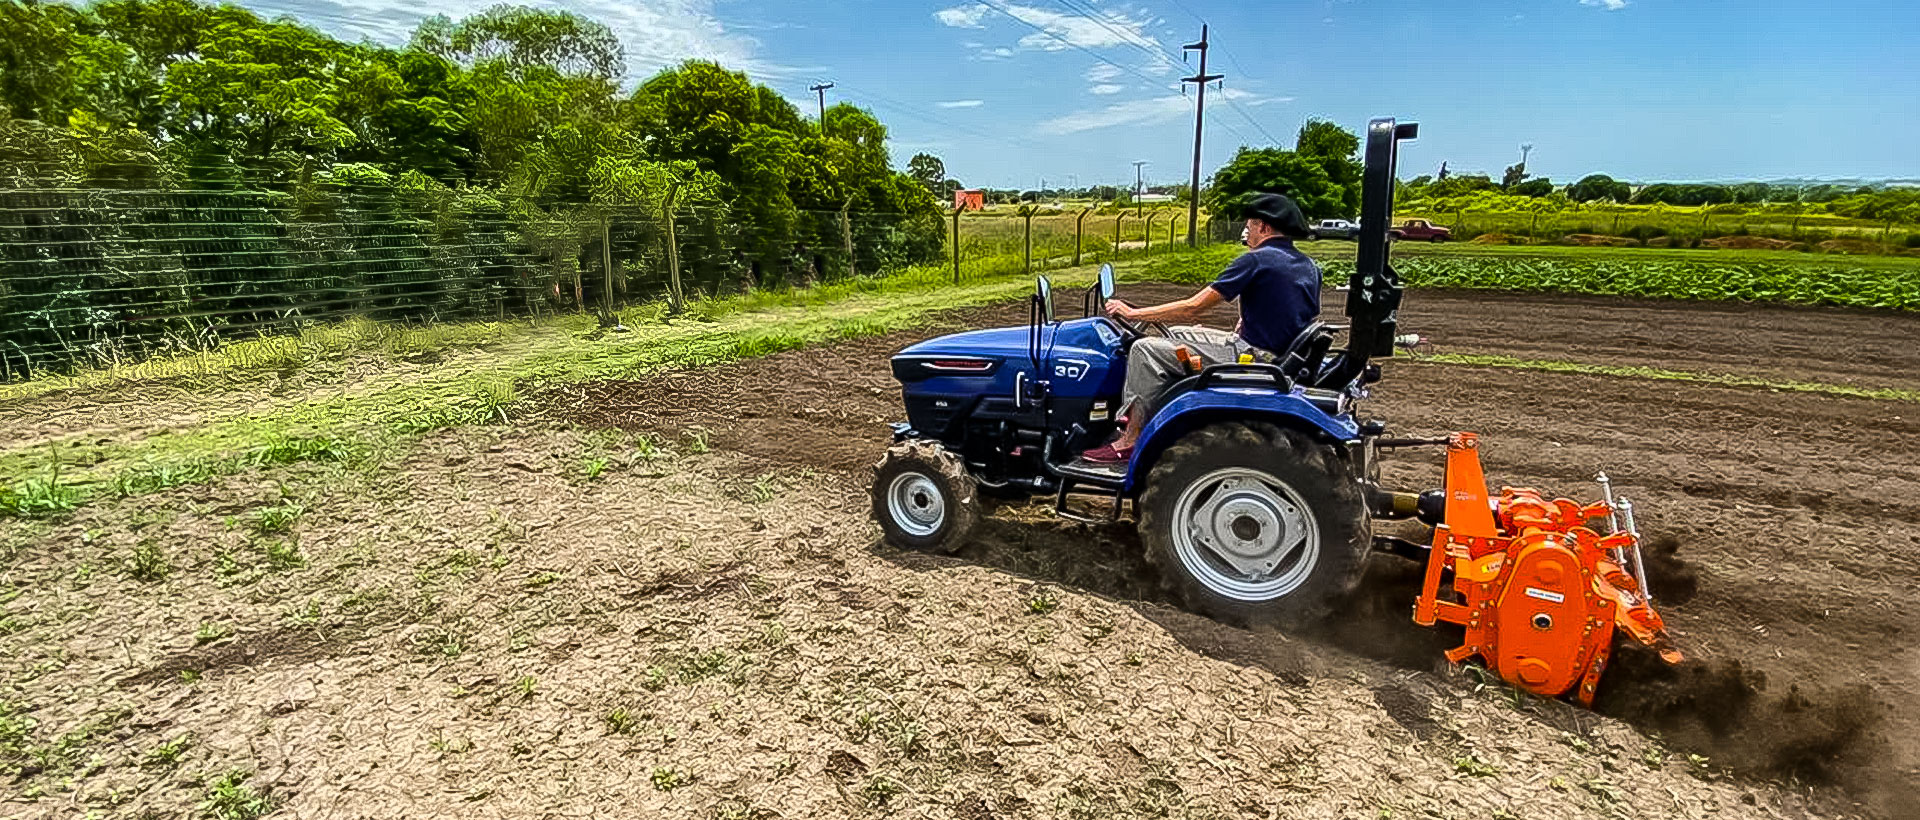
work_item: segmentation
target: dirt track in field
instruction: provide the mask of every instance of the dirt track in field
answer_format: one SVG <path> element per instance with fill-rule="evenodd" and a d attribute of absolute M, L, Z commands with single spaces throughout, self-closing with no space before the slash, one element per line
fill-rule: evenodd
<path fill-rule="evenodd" d="M 1826 784 L 1831 795 L 1891 815 L 1920 799 L 1920 652 L 1907 614 L 1920 609 L 1920 506 L 1920 404 L 1654 380 L 1395 361 L 1363 415 L 1387 419 L 1396 432 L 1418 436 L 1465 428 L 1485 435 L 1489 479 L 1586 498 L 1594 471 L 1604 468 L 1641 511 L 1642 528 L 1675 557 L 1657 562 L 1655 594 L 1681 645 L 1698 661 L 1676 672 L 1620 667 L 1602 710 L 1741 772 Z M 1444 292 L 1410 293 L 1401 324 L 1431 337 L 1440 350 L 1758 376 L 1769 379 L 1911 389 L 1920 385 L 1920 345 L 1920 317 L 1862 312 Z M 904 344 L 956 328 L 1020 323 L 1022 307 L 951 313 L 923 330 L 667 376 L 650 384 L 591 383 L 549 399 L 556 416 L 633 429 L 708 428 L 717 444 L 779 462 L 858 473 L 875 460 L 901 411 L 884 359 Z M 1050 521 L 1040 507 L 1003 509 L 974 559 L 1032 563 L 1013 568 L 1120 598 L 1155 598 L 1129 533 L 1088 565 L 1073 555 L 1084 530 Z M 1410 578 L 1386 565 L 1336 642 L 1378 660 L 1428 670 L 1447 639 L 1403 621 Z M 1403 452 L 1386 466 L 1386 482 L 1415 489 L 1438 482 L 1438 453 Z M 1191 289 L 1133 285 L 1121 295 L 1141 303 L 1182 295 Z M 1297 675 L 1301 653 L 1290 649 L 1269 671 Z M 1337 666 L 1343 651 L 1319 646 L 1308 663 Z M 1329 293 L 1326 311 L 1337 315 L 1339 296 Z M 1211 323 L 1230 327 L 1231 312 Z"/>

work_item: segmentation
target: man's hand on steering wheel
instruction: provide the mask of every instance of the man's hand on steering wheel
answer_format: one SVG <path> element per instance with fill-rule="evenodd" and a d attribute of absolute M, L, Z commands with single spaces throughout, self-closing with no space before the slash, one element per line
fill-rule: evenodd
<path fill-rule="evenodd" d="M 1142 322 L 1135 318 L 1138 308 L 1127 302 L 1116 298 L 1107 300 L 1105 310 L 1110 319 L 1131 335 L 1141 337 L 1148 335 L 1148 329 L 1156 329 L 1159 335 L 1166 335 L 1164 324 L 1156 322 Z"/>

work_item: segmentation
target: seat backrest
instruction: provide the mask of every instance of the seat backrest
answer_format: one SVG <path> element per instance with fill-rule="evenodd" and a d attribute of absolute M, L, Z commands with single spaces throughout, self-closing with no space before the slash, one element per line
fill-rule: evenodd
<path fill-rule="evenodd" d="M 1279 357 L 1277 364 L 1287 378 L 1296 383 L 1310 383 L 1319 373 L 1327 353 L 1331 350 L 1334 334 L 1340 327 L 1324 322 L 1315 321 L 1300 332 Z"/>

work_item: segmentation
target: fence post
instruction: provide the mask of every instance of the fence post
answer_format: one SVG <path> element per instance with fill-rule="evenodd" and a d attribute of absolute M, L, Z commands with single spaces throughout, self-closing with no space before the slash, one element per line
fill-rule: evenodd
<path fill-rule="evenodd" d="M 1024 248 L 1025 270 L 1027 275 L 1032 275 L 1032 257 L 1031 224 L 1033 217 L 1038 209 L 1033 206 L 1026 206 L 1021 209 L 1021 214 L 1024 218 Z"/>
<path fill-rule="evenodd" d="M 613 267 L 611 255 L 609 216 L 603 211 L 601 215 L 600 223 L 603 248 L 603 266 L 605 278 L 605 308 L 609 324 L 617 324 L 614 302 Z"/>
<path fill-rule="evenodd" d="M 958 285 L 960 281 L 960 219 L 963 209 L 956 207 L 952 216 L 952 223 L 953 284 Z"/>
<path fill-rule="evenodd" d="M 1090 206 L 1081 211 L 1076 220 L 1076 242 L 1073 266 L 1078 267 L 1082 262 L 1082 252 L 1084 232 L 1084 220 L 1094 209 Z"/>
<path fill-rule="evenodd" d="M 1114 240 L 1113 245 L 1110 251 L 1110 258 L 1117 258 L 1120 251 L 1121 235 L 1121 224 L 1125 217 L 1124 209 L 1116 217 L 1114 232 Z"/>
<path fill-rule="evenodd" d="M 676 180 L 670 183 L 665 200 L 664 209 L 670 280 L 669 279 L 670 314 L 677 315 L 684 310 L 674 208 L 674 202 L 681 183 Z"/>
<path fill-rule="evenodd" d="M 1168 245 L 1171 246 L 1175 243 L 1178 223 L 1185 216 L 1176 212 L 1173 216 L 1169 223 L 1169 234 Z"/>
<path fill-rule="evenodd" d="M 848 199 L 840 212 L 843 237 L 843 249 L 847 258 L 847 275 L 850 279 L 858 276 L 855 260 L 855 253 L 850 220 L 850 208 L 852 200 Z"/>

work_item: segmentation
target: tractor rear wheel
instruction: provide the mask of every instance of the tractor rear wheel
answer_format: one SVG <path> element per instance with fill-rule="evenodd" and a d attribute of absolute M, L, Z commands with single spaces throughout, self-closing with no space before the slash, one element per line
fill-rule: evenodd
<path fill-rule="evenodd" d="M 979 518 L 980 499 L 977 485 L 959 457 L 931 440 L 906 440 L 890 447 L 876 469 L 872 490 L 874 515 L 881 526 L 886 542 L 897 547 L 951 554 L 963 546 Z"/>
<path fill-rule="evenodd" d="M 1327 613 L 1330 605 L 1355 587 L 1370 547 L 1370 522 L 1357 480 L 1334 448 L 1296 432 L 1259 422 L 1211 425 L 1189 434 L 1164 452 L 1149 473 L 1141 502 L 1140 532 L 1150 560 L 1159 567 L 1164 584 L 1190 609 L 1238 625 L 1261 624 L 1303 625 Z"/>

